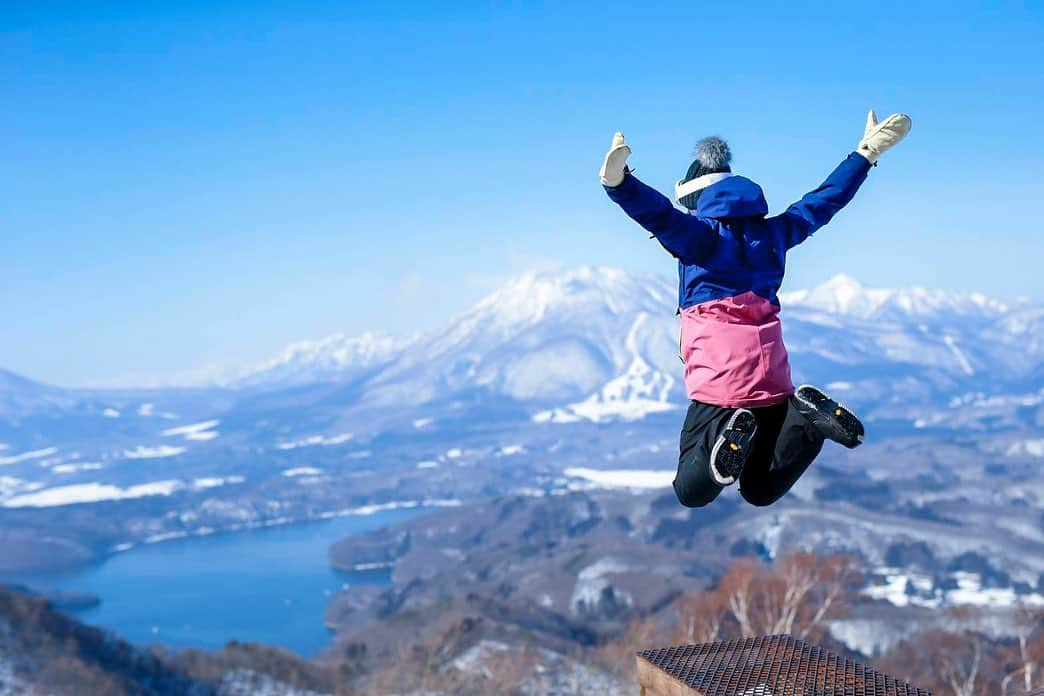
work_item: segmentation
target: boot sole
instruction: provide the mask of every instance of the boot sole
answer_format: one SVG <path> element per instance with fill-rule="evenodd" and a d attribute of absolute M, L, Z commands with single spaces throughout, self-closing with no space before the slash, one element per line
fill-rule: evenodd
<path fill-rule="evenodd" d="M 794 397 L 799 404 L 801 413 L 828 438 L 837 442 L 850 449 L 854 448 L 862 444 L 864 433 L 863 425 L 855 415 L 841 403 L 832 399 L 815 387 L 808 385 L 803 385 L 795 391 Z"/>
<path fill-rule="evenodd" d="M 718 485 L 727 486 L 733 484 L 741 474 L 748 460 L 752 442 L 757 430 L 756 418 L 749 410 L 739 409 L 732 415 L 711 451 L 711 473 Z"/>

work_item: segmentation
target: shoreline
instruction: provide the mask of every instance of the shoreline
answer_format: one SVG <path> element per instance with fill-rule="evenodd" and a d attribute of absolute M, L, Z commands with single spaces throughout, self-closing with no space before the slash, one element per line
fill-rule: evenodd
<path fill-rule="evenodd" d="M 109 547 L 96 556 L 81 562 L 50 568 L 25 569 L 0 576 L 0 582 L 25 584 L 34 589 L 46 589 L 46 584 L 33 584 L 35 579 L 75 573 L 92 567 L 101 566 L 115 556 L 137 549 L 173 541 L 222 535 L 231 535 L 273 528 L 314 523 L 349 517 L 363 517 L 394 510 L 439 509 L 463 506 L 464 501 L 452 498 L 393 501 L 325 511 L 309 516 L 289 516 L 219 527 L 204 526 L 193 530 L 160 533 L 135 542 L 122 542 Z"/>

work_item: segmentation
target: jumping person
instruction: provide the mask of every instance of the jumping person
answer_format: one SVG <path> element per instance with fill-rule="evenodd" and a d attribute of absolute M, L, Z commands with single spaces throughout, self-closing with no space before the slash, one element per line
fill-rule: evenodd
<path fill-rule="evenodd" d="M 675 197 L 688 212 L 681 212 L 664 196 L 635 178 L 625 163 L 631 152 L 621 133 L 616 133 L 599 175 L 610 198 L 678 260 L 680 280 L 681 356 L 685 364 L 685 385 L 691 402 L 681 431 L 679 465 L 673 487 L 682 505 L 701 507 L 714 500 L 725 487 L 739 480 L 741 495 L 753 505 L 771 505 L 792 487 L 821 450 L 826 438 L 852 449 L 861 443 L 865 428 L 851 411 L 810 384 L 794 388 L 782 336 L 777 293 L 784 277 L 785 253 L 829 222 L 853 197 L 880 155 L 904 138 L 912 126 L 909 116 L 897 113 L 879 123 L 871 109 L 862 141 L 820 186 L 778 215 L 770 217 L 763 191 L 755 182 L 731 172 L 731 153 L 725 141 L 717 137 L 704 138 L 696 146 L 695 157 L 684 178 L 675 185 Z"/>

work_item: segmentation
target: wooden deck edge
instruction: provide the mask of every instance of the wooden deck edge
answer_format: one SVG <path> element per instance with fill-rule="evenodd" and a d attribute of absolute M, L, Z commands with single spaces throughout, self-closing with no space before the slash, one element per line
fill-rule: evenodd
<path fill-rule="evenodd" d="M 636 656 L 637 679 L 642 691 L 642 696 L 706 696 L 703 692 L 697 690 L 676 679 L 641 656 Z"/>

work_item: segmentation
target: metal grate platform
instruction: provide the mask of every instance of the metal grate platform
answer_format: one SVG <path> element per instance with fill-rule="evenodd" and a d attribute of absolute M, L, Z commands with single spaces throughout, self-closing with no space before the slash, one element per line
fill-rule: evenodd
<path fill-rule="evenodd" d="M 776 635 L 739 640 L 647 650 L 638 653 L 639 680 L 645 693 L 667 696 L 690 694 L 703 696 L 931 696 L 929 692 L 878 672 L 871 668 L 786 635 Z"/>

